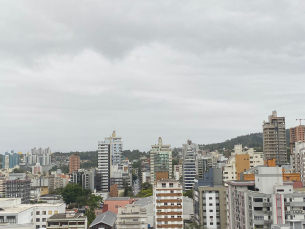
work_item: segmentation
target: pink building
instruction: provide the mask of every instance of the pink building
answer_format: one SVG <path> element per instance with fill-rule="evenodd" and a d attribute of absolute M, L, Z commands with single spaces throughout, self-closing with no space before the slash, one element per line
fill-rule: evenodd
<path fill-rule="evenodd" d="M 125 207 L 125 205 L 130 204 L 134 201 L 134 199 L 130 199 L 130 197 L 109 197 L 104 201 L 104 205 L 107 205 L 108 207 L 108 209 L 107 210 L 115 213 L 118 214 L 118 208 L 121 207 Z"/>
<path fill-rule="evenodd" d="M 35 174 L 36 175 L 40 173 L 41 174 L 43 174 L 42 166 L 40 166 L 40 163 L 36 163 L 36 165 L 34 166 L 32 166 L 32 174 Z"/>

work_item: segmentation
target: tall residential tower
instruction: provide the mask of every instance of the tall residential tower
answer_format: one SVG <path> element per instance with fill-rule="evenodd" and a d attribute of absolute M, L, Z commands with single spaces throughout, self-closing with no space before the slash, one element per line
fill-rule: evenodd
<path fill-rule="evenodd" d="M 172 151 L 170 148 L 171 145 L 165 145 L 162 143 L 162 139 L 160 136 L 158 140 L 158 145 L 153 145 L 151 146 L 152 148 L 150 152 L 150 164 L 151 180 L 151 184 L 155 184 L 154 183 L 156 179 L 156 175 L 155 177 L 156 172 L 168 172 L 168 177 L 172 179 Z"/>
<path fill-rule="evenodd" d="M 111 167 L 113 165 L 117 165 L 121 163 L 121 155 L 123 148 L 122 138 L 120 137 L 116 137 L 116 133 L 114 130 L 112 134 L 110 137 L 106 137 L 104 141 L 99 141 L 98 144 L 98 172 L 100 173 L 101 179 L 101 191 L 105 192 L 109 192 L 110 191 L 110 187 Z"/>
<path fill-rule="evenodd" d="M 287 154 L 286 143 L 285 122 L 285 117 L 279 117 L 278 118 L 276 110 L 271 113 L 273 114 L 268 117 L 268 121 L 263 123 L 263 148 L 265 161 L 267 159 L 275 159 L 276 161 L 276 165 L 282 165 L 287 163 Z"/>
<path fill-rule="evenodd" d="M 197 172 L 196 165 L 196 154 L 199 149 L 198 145 L 194 143 L 193 144 L 191 140 L 187 140 L 187 144 L 183 144 L 182 149 L 183 162 L 182 167 L 183 186 L 183 190 L 185 193 L 188 189 L 189 190 L 193 189 L 194 181 L 196 177 L 196 170 Z"/>

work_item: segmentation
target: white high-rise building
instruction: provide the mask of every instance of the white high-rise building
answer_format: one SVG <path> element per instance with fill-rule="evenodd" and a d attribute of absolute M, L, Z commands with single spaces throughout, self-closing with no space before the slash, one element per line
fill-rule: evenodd
<path fill-rule="evenodd" d="M 49 147 L 44 150 L 41 147 L 38 149 L 35 148 L 31 149 L 31 153 L 28 153 L 25 157 L 25 162 L 30 165 L 36 165 L 36 163 L 38 163 L 42 166 L 45 166 L 51 164 L 51 151 Z"/>
<path fill-rule="evenodd" d="M 116 133 L 114 130 L 112 134 L 110 137 L 106 137 L 104 141 L 99 141 L 98 144 L 98 171 L 101 175 L 101 191 L 106 192 L 110 191 L 110 185 L 111 169 L 112 165 L 119 165 L 121 162 L 121 156 L 123 148 L 122 138 L 120 137 L 116 137 Z"/>
<path fill-rule="evenodd" d="M 295 173 L 300 173 L 301 180 L 303 184 L 304 187 L 305 185 L 305 142 L 302 142 L 300 141 L 295 143 L 295 148 L 294 146 L 293 154 L 291 154 L 291 164 L 292 172 Z"/>
<path fill-rule="evenodd" d="M 183 144 L 182 149 L 183 162 L 182 167 L 183 186 L 183 190 L 185 193 L 185 191 L 193 189 L 194 181 L 196 177 L 196 153 L 197 153 L 199 149 L 198 145 L 194 143 L 193 144 L 191 140 L 187 140 L 187 144 Z"/>
<path fill-rule="evenodd" d="M 154 228 L 161 228 L 174 229 L 183 227 L 183 197 L 182 188 L 179 182 L 175 180 L 171 179 L 160 179 L 162 180 L 157 180 L 154 186 L 153 196 L 154 210 L 154 216 L 155 220 L 154 224 Z"/>

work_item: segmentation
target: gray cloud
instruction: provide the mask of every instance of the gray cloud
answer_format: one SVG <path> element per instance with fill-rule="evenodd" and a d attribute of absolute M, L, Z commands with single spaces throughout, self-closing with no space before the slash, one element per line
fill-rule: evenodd
<path fill-rule="evenodd" d="M 198 143 L 206 143 L 222 141 L 235 136 L 260 131 L 262 123 L 274 109 L 287 118 L 287 127 L 297 125 L 295 118 L 304 118 L 304 109 L 301 104 L 304 96 L 305 26 L 304 5 L 303 1 L 265 1 L 245 2 L 240 0 L 228 1 L 156 1 L 152 2 L 134 1 L 123 1 L 109 2 L 92 0 L 84 2 L 66 1 L 35 1 L 29 2 L 17 1 L 4 1 L 0 10 L 0 96 L 1 152 L 12 149 L 26 151 L 35 146 L 50 147 L 54 150 L 64 151 L 77 150 L 95 150 L 98 141 L 111 134 L 114 127 L 124 140 L 124 148 L 129 149 L 137 148 L 148 151 L 161 135 L 166 143 L 179 146 L 189 138 Z"/>

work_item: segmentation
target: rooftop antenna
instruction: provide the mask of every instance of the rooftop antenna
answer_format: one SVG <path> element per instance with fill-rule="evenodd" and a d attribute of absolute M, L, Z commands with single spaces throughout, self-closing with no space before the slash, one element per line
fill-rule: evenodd
<path fill-rule="evenodd" d="M 296 119 L 296 121 L 299 120 L 301 126 L 301 120 L 305 120 L 305 119 Z"/>

